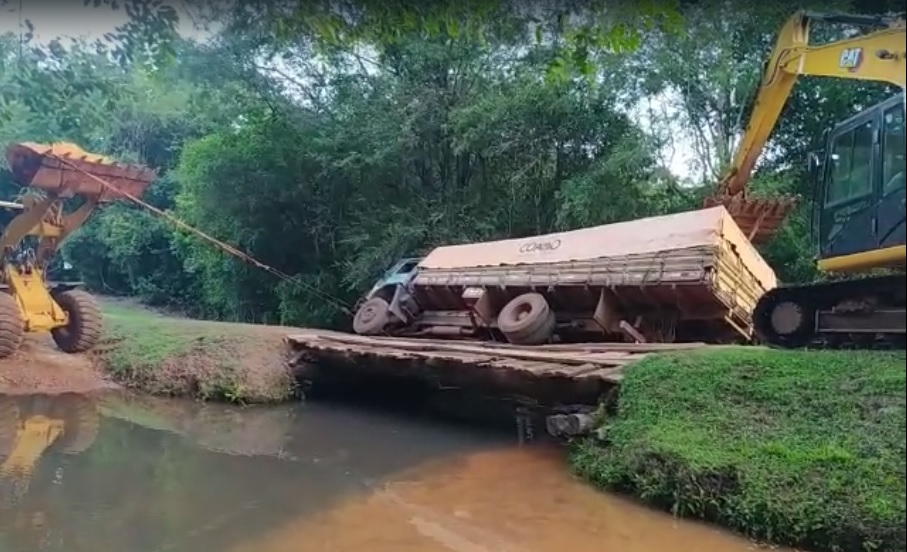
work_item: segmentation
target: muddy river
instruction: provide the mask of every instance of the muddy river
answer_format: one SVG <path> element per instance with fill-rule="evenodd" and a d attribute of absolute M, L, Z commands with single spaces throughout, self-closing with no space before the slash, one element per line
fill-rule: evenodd
<path fill-rule="evenodd" d="M 709 527 L 680 521 L 592 490 L 571 478 L 555 449 L 544 445 L 518 446 L 509 434 L 478 434 L 475 430 L 388 411 L 316 404 L 271 408 L 241 409 L 184 402 L 106 394 L 102 396 L 0 396 L 0 552 L 408 552 L 605 552 L 739 552 L 756 549 L 752 544 Z"/>

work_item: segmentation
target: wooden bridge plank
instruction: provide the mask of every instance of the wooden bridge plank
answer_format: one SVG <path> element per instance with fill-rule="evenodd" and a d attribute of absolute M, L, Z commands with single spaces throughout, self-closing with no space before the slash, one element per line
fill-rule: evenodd
<path fill-rule="evenodd" d="M 373 373 L 386 371 L 389 376 L 394 374 L 430 378 L 445 374 L 448 379 L 493 381 L 510 388 L 525 385 L 527 381 L 539 383 L 543 390 L 569 381 L 583 389 L 605 389 L 618 385 L 633 363 L 654 352 L 696 349 L 706 345 L 701 343 L 663 344 L 601 343 L 559 344 L 535 346 L 520 346 L 498 343 L 414 338 L 362 336 L 322 330 L 305 329 L 286 335 L 286 341 L 308 362 L 330 361 L 331 366 L 342 366 L 347 370 L 367 369 L 361 362 L 368 360 L 368 370 Z M 514 377 L 521 378 L 518 385 Z"/>

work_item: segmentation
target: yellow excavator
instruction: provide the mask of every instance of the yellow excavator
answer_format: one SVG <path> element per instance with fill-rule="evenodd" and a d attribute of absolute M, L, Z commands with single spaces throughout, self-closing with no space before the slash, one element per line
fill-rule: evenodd
<path fill-rule="evenodd" d="M 98 206 L 126 197 L 141 197 L 157 174 L 146 167 L 120 164 L 106 157 L 89 153 L 70 143 L 39 144 L 33 143 L 17 143 L 8 147 L 6 154 L 8 166 L 14 181 L 24 189 L 20 201 L 0 201 L 0 229 L 0 339 L 0 358 L 10 357 L 18 350 L 27 332 L 50 332 L 58 347 L 66 353 L 84 352 L 95 346 L 101 336 L 102 320 L 96 301 L 76 282 L 50 282 L 45 279 L 48 267 L 63 240 L 86 222 Z"/>
<path fill-rule="evenodd" d="M 766 67 L 749 122 L 727 176 L 721 181 L 716 194 L 705 200 L 705 206 L 724 205 L 751 241 L 758 244 L 771 238 L 796 203 L 794 197 L 754 198 L 746 194 L 750 175 L 777 122 L 798 78 L 802 75 L 888 83 L 901 88 L 898 94 L 828 129 L 823 151 L 810 156 L 810 173 L 814 179 L 812 225 L 817 267 L 821 272 L 850 277 L 775 288 L 762 296 L 753 314 L 755 333 L 763 343 L 788 348 L 817 345 L 825 347 L 903 348 L 905 332 L 905 59 L 905 16 L 828 15 L 802 11 L 793 15 L 782 27 Z M 818 22 L 844 25 L 861 30 L 858 36 L 819 45 L 810 44 L 810 27 Z"/>

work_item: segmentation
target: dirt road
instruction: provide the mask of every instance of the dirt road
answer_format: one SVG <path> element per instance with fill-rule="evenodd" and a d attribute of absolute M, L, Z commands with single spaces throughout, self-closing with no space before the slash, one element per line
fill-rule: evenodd
<path fill-rule="evenodd" d="M 28 335 L 19 351 L 12 357 L 0 360 L 0 393 L 9 394 L 39 392 L 52 393 L 68 391 L 73 392 L 86 392 L 117 388 L 115 384 L 109 381 L 94 367 L 90 356 L 65 354 L 56 348 L 49 335 L 43 334 Z"/>

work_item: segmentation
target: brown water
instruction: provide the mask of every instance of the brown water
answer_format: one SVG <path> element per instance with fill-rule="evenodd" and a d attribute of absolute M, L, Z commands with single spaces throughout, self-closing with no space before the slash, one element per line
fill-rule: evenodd
<path fill-rule="evenodd" d="M 184 402 L 109 396 L 93 401 L 73 396 L 66 399 L 47 397 L 0 397 L 0 552 L 411 552 L 602 552 L 740 552 L 757 548 L 753 544 L 705 526 L 685 522 L 594 491 L 570 477 L 557 451 L 543 446 L 519 447 L 501 437 L 383 412 L 313 404 L 278 408 L 236 409 Z"/>

